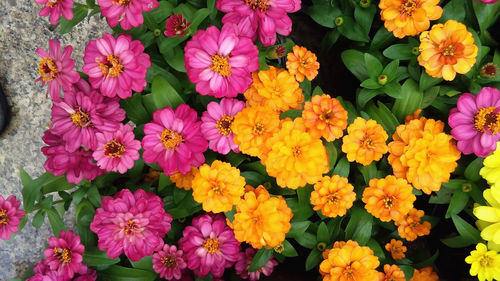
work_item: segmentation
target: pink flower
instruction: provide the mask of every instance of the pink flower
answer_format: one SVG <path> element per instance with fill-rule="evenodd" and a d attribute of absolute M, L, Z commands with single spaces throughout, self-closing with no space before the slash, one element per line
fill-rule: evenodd
<path fill-rule="evenodd" d="M 158 1 L 154 0 L 97 0 L 99 6 L 100 6 L 102 15 L 107 18 L 108 24 L 112 27 L 116 26 L 119 23 L 124 30 L 129 30 L 132 26 L 137 27 L 143 24 L 144 19 L 143 18 L 142 12 L 146 12 L 158 7 L 159 5 Z"/>
<path fill-rule="evenodd" d="M 97 147 L 93 154 L 94 159 L 96 160 L 98 166 L 108 172 L 112 171 L 124 174 L 126 171 L 134 166 L 134 161 L 139 159 L 139 152 L 141 145 L 140 141 L 134 139 L 135 137 L 133 129 L 130 125 L 124 125 L 120 123 L 120 126 L 116 132 L 110 132 L 96 133 L 97 141 L 98 142 Z"/>
<path fill-rule="evenodd" d="M 166 27 L 165 25 L 166 30 L 164 31 L 164 35 L 168 37 L 178 36 L 182 38 L 184 36 L 185 32 L 189 26 L 192 24 L 189 22 L 184 18 L 182 14 L 177 14 L 179 15 L 171 15 L 166 21 Z"/>
<path fill-rule="evenodd" d="M 220 103 L 214 102 L 210 102 L 207 106 L 207 111 L 204 112 L 202 116 L 202 121 L 201 130 L 204 136 L 209 142 L 209 148 L 214 151 L 225 155 L 232 150 L 237 153 L 239 153 L 238 145 L 234 144 L 233 140 L 234 134 L 231 128 L 234 116 L 244 108 L 245 108 L 245 102 L 234 99 L 228 98 L 223 98 Z"/>
<path fill-rule="evenodd" d="M 497 141 L 500 140 L 500 92 L 497 88 L 485 87 L 475 96 L 469 93 L 462 94 L 458 100 L 457 104 L 457 108 L 453 108 L 450 112 L 448 123 L 452 129 L 450 134 L 458 141 L 457 146 L 460 151 L 465 154 L 469 154 L 473 153 L 480 157 L 485 157 L 496 149 Z"/>
<path fill-rule="evenodd" d="M 93 162 L 92 151 L 89 151 L 82 147 L 73 152 L 68 152 L 65 148 L 65 143 L 62 138 L 49 129 L 45 131 L 45 133 L 42 139 L 48 146 L 42 147 L 40 151 L 48 158 L 44 164 L 46 171 L 52 173 L 57 176 L 59 176 L 65 173 L 69 183 L 79 183 L 84 178 L 87 180 L 93 180 L 104 172 Z"/>
<path fill-rule="evenodd" d="M 95 270 L 88 268 L 87 269 L 85 265 L 86 270 L 83 266 L 73 280 L 74 281 L 95 281 L 97 278 L 97 274 Z"/>
<path fill-rule="evenodd" d="M 45 261 L 46 265 L 53 271 L 57 271 L 58 275 L 62 276 L 66 279 L 70 279 L 81 270 L 82 265 L 82 255 L 85 249 L 85 248 L 81 243 L 79 235 L 74 235 L 72 231 L 66 231 L 62 230 L 59 234 L 59 238 L 52 236 L 49 239 L 49 247 L 44 251 L 44 255 L 47 257 Z"/>
<path fill-rule="evenodd" d="M 245 92 L 248 87 L 252 82 L 251 72 L 255 71 L 259 68 L 258 57 L 258 49 L 249 38 L 239 36 L 236 25 L 230 24 L 225 24 L 220 32 L 215 26 L 208 27 L 206 31 L 200 30 L 193 36 L 192 40 L 187 43 L 185 49 L 185 65 L 189 79 L 196 84 L 196 90 L 203 95 L 210 95 L 218 98 L 223 97 L 234 97 L 241 93 Z"/>
<path fill-rule="evenodd" d="M 70 280 L 77 281 L 95 281 L 97 278 L 97 274 L 95 270 L 88 268 L 85 264 L 81 264 L 79 270 L 75 274 L 73 279 L 69 278 L 66 278 L 61 274 L 56 271 L 51 270 L 48 265 L 48 259 L 44 259 L 33 268 L 35 276 L 32 277 L 26 280 L 29 281 L 66 281 Z"/>
<path fill-rule="evenodd" d="M 66 144 L 65 148 L 70 152 L 77 150 L 82 145 L 92 150 L 97 149 L 97 140 L 96 133 L 99 131 L 105 131 L 112 132 L 118 129 L 121 121 L 125 118 L 125 111 L 121 109 L 118 100 L 105 97 L 94 91 L 87 95 L 82 92 L 67 92 L 64 98 L 54 103 L 52 107 L 52 129 L 55 134 L 61 135 Z"/>
<path fill-rule="evenodd" d="M 275 44 L 276 38 L 276 33 L 286 36 L 290 34 L 292 26 L 292 22 L 286 13 L 292 13 L 298 11 L 301 7 L 301 0 L 217 0 L 216 7 L 227 14 L 221 19 L 224 25 L 231 23 L 236 24 L 242 36 L 250 37 L 254 42 L 258 36 L 263 46 L 270 46 Z"/>
<path fill-rule="evenodd" d="M 169 107 L 153 112 L 153 121 L 144 125 L 144 130 L 145 136 L 142 141 L 142 146 L 144 150 L 143 157 L 145 162 L 150 163 L 157 163 L 163 170 L 166 175 L 173 175 L 177 169 L 182 175 L 191 172 L 191 166 L 198 167 L 205 162 L 205 158 L 202 152 L 206 151 L 208 144 L 200 129 L 201 122 L 198 121 L 197 112 L 185 104 L 181 104 L 174 110 Z"/>
<path fill-rule="evenodd" d="M 132 261 L 137 261 L 146 256 L 152 255 L 154 251 L 160 251 L 164 245 L 163 238 L 171 227 L 172 216 L 165 212 L 163 200 L 152 193 L 139 189 L 133 195 L 129 189 L 123 189 L 113 197 L 105 196 L 101 201 L 101 208 L 97 209 L 93 221 L 89 227 L 98 237 L 98 248 L 106 252 L 110 258 L 116 258 L 123 253 Z"/>
<path fill-rule="evenodd" d="M 187 265 L 184 259 L 182 250 L 177 250 L 175 245 L 170 246 L 167 244 L 165 244 L 162 250 L 157 253 L 153 254 L 153 267 L 154 271 L 160 275 L 160 277 L 169 280 L 173 279 L 177 280 L 181 279 L 182 275 L 181 271 L 187 267 Z"/>
<path fill-rule="evenodd" d="M 110 97 L 118 96 L 123 99 L 130 97 L 133 89 L 136 92 L 142 92 L 147 83 L 145 79 L 147 70 L 151 64 L 149 56 L 144 53 L 144 47 L 139 40 L 132 40 L 131 36 L 127 34 L 121 34 L 116 39 L 110 34 L 105 34 L 99 39 L 90 41 L 85 50 L 84 60 L 85 64 L 82 68 L 83 72 L 89 75 L 89 81 L 93 88 L 99 89 L 103 95 Z M 134 3 L 140 0 L 133 0 Z"/>
<path fill-rule="evenodd" d="M 44 5 L 44 6 L 39 13 L 39 16 L 50 16 L 50 23 L 55 26 L 60 18 L 61 14 L 63 15 L 65 19 L 70 20 L 73 18 L 73 13 L 72 9 L 73 5 L 73 0 L 35 0 L 36 3 Z"/>
<path fill-rule="evenodd" d="M 270 276 L 273 271 L 274 267 L 278 265 L 278 262 L 272 258 L 260 269 L 256 271 L 250 272 L 248 270 L 256 251 L 254 248 L 250 247 L 243 252 L 240 252 L 238 260 L 235 266 L 236 273 L 243 279 L 249 279 L 252 281 L 259 280 L 261 272 L 266 276 Z"/>
<path fill-rule="evenodd" d="M 474 0 L 477 1 L 481 1 L 485 4 L 492 4 L 498 2 L 498 0 Z"/>
<path fill-rule="evenodd" d="M 37 82 L 41 80 L 43 86 L 47 83 L 47 93 L 50 93 L 52 99 L 55 101 L 60 99 L 60 94 L 61 88 L 66 91 L 71 89 L 73 83 L 77 83 L 80 78 L 79 74 L 74 69 L 75 65 L 74 61 L 71 57 L 72 51 L 72 46 L 65 46 L 63 51 L 61 53 L 61 46 L 59 41 L 55 40 L 49 40 L 49 50 L 48 54 L 43 48 L 37 48 L 36 51 L 42 59 L 39 64 L 39 78 L 35 80 Z"/>
<path fill-rule="evenodd" d="M 6 240 L 11 238 L 11 234 L 18 232 L 18 225 L 20 224 L 20 220 L 24 217 L 26 211 L 19 209 L 21 202 L 13 195 L 9 196 L 6 200 L 1 194 L 0 196 L 0 239 Z"/>
<path fill-rule="evenodd" d="M 183 250 L 188 261 L 188 268 L 194 271 L 195 275 L 201 277 L 205 276 L 210 272 L 214 278 L 221 278 L 224 273 L 225 268 L 231 267 L 238 259 L 238 254 L 240 250 L 240 243 L 235 239 L 233 230 L 226 224 L 225 217 L 221 214 L 203 214 L 193 219 L 192 226 L 187 226 L 183 232 L 183 236 L 179 241 L 179 245 Z"/>

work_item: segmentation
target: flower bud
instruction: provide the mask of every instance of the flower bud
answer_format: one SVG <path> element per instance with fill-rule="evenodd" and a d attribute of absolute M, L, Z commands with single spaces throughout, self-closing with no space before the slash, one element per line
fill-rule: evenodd
<path fill-rule="evenodd" d="M 285 47 L 281 45 L 277 45 L 272 47 L 267 54 L 267 57 L 271 59 L 278 59 L 284 56 L 285 54 Z"/>
<path fill-rule="evenodd" d="M 341 26 L 344 22 L 344 20 L 342 16 L 338 16 L 340 17 L 335 18 L 334 22 L 336 26 Z"/>
<path fill-rule="evenodd" d="M 385 85 L 387 83 L 388 79 L 386 75 L 382 74 L 383 75 L 379 75 L 378 78 L 378 84 L 383 85 Z"/>
<path fill-rule="evenodd" d="M 370 6 L 371 2 L 371 0 L 360 0 L 359 5 L 363 8 L 368 8 Z"/>
<path fill-rule="evenodd" d="M 495 78 L 498 74 L 499 69 L 497 65 L 492 62 L 489 62 L 481 67 L 480 72 L 480 76 L 484 78 Z"/>

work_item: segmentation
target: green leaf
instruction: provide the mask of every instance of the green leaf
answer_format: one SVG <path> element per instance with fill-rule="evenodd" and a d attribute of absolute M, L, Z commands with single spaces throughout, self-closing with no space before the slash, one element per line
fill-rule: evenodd
<path fill-rule="evenodd" d="M 387 84 L 380 90 L 386 93 L 389 96 L 396 99 L 401 99 L 403 95 L 402 90 L 402 88 L 399 82 L 394 81 L 392 82 Z"/>
<path fill-rule="evenodd" d="M 51 173 L 47 173 L 45 174 L 49 176 L 48 177 L 42 186 L 41 190 L 43 195 L 44 194 L 71 189 L 76 185 L 74 184 L 69 183 L 64 175 L 60 176 L 56 176 Z"/>
<path fill-rule="evenodd" d="M 453 194 L 453 191 L 447 188 L 441 188 L 441 189 L 430 197 L 428 203 L 433 204 L 448 204 L 450 201 Z"/>
<path fill-rule="evenodd" d="M 477 158 L 471 162 L 467 167 L 465 170 L 464 175 L 468 180 L 473 181 L 475 182 L 480 180 L 481 178 L 479 172 L 483 165 L 484 158 Z"/>
<path fill-rule="evenodd" d="M 162 109 L 168 106 L 175 110 L 179 105 L 184 103 L 184 101 L 179 95 L 175 89 L 171 85 L 171 84 L 161 77 L 157 75 L 154 79 L 152 83 L 152 96 L 156 109 Z"/>
<path fill-rule="evenodd" d="M 35 183 L 29 175 L 25 172 L 23 168 L 20 168 L 20 176 L 23 187 L 22 191 L 21 191 L 23 199 L 23 204 L 24 210 L 28 213 L 32 211 L 35 203 L 35 199 L 36 201 L 40 195 L 40 186 Z"/>
<path fill-rule="evenodd" d="M 113 281 L 152 281 L 156 280 L 157 276 L 154 272 L 147 271 L 139 269 L 129 268 L 116 265 L 113 265 L 103 271 L 99 271 L 99 276 L 100 280 Z"/>
<path fill-rule="evenodd" d="M 330 241 L 330 234 L 328 229 L 327 226 L 324 221 L 319 224 L 317 232 L 317 241 L 318 243 L 322 242 L 327 243 Z"/>
<path fill-rule="evenodd" d="M 368 53 L 364 53 L 364 57 L 366 68 L 371 79 L 376 80 L 383 70 L 383 67 L 380 61 L 374 56 Z"/>
<path fill-rule="evenodd" d="M 452 196 L 446 213 L 445 218 L 449 218 L 453 215 L 457 215 L 459 213 L 464 209 L 467 204 L 469 200 L 469 195 L 461 190 L 455 190 L 453 196 Z"/>
<path fill-rule="evenodd" d="M 224 212 L 224 214 L 229 221 L 232 222 L 234 220 L 234 216 L 236 212 L 236 208 L 234 205 L 233 207 L 230 211 Z"/>
<path fill-rule="evenodd" d="M 226 155 L 226 159 L 233 167 L 237 167 L 247 159 L 247 158 L 248 157 L 241 153 L 236 153 L 232 151 L 230 151 L 229 154 Z"/>
<path fill-rule="evenodd" d="M 76 25 L 80 22 L 86 17 L 88 13 L 88 9 L 86 7 L 82 6 L 75 6 L 73 9 L 73 18 L 70 20 L 68 20 L 63 17 L 60 18 L 59 23 L 60 28 L 59 32 L 60 34 L 64 34 L 70 31 Z"/>
<path fill-rule="evenodd" d="M 378 83 L 376 79 L 372 78 L 368 78 L 370 79 L 367 79 L 360 84 L 360 86 L 365 88 L 368 89 L 373 89 L 373 90 L 377 89 L 382 88 L 382 85 Z"/>
<path fill-rule="evenodd" d="M 296 118 L 301 116 L 302 114 L 302 110 L 300 109 L 290 109 L 292 110 L 288 110 L 280 114 L 280 119 L 291 118 L 292 120 Z"/>
<path fill-rule="evenodd" d="M 480 2 L 472 2 L 472 5 L 482 34 L 490 25 L 494 23 L 499 14 L 500 10 L 500 3 L 496 2 L 498 3 L 487 4 Z"/>
<path fill-rule="evenodd" d="M 362 175 L 366 185 L 368 185 L 370 180 L 373 178 L 377 177 L 377 168 L 375 162 L 372 162 L 369 166 L 358 165 L 358 168 Z"/>
<path fill-rule="evenodd" d="M 305 221 L 293 222 L 292 221 L 290 230 L 286 235 L 287 238 L 295 238 L 299 237 L 303 234 L 304 234 L 308 227 L 309 227 L 311 223 L 312 222 L 307 220 Z"/>
<path fill-rule="evenodd" d="M 370 50 L 379 50 L 385 46 L 386 46 L 396 39 L 393 34 L 394 33 L 390 32 L 382 25 L 377 31 L 374 36 L 371 43 L 370 48 Z"/>
<path fill-rule="evenodd" d="M 180 188 L 174 188 L 173 191 L 173 199 L 175 204 L 179 205 L 190 192 Z"/>
<path fill-rule="evenodd" d="M 211 11 L 211 10 L 207 8 L 203 8 L 197 11 L 196 11 L 195 15 L 192 21 L 191 20 L 191 25 L 188 30 L 191 30 L 194 34 L 194 31 L 196 31 L 198 27 L 204 19 L 210 15 Z"/>
<path fill-rule="evenodd" d="M 32 220 L 32 225 L 36 228 L 40 228 L 43 224 L 45 219 L 46 211 L 42 209 L 35 214 L 35 215 Z"/>
<path fill-rule="evenodd" d="M 284 248 L 283 252 L 280 254 L 286 257 L 294 257 L 298 256 L 298 254 L 294 247 L 286 240 L 285 239 L 282 243 Z"/>
<path fill-rule="evenodd" d="M 378 107 L 372 102 L 369 102 L 366 108 L 366 111 L 372 119 L 375 119 L 384 129 L 389 135 L 392 135 L 396 128 L 399 124 L 399 122 L 391 111 L 380 101 L 377 103 Z"/>
<path fill-rule="evenodd" d="M 95 207 L 99 207 L 100 206 L 101 198 L 98 188 L 94 185 L 88 189 L 87 193 L 87 197 L 91 204 L 92 203 Z"/>
<path fill-rule="evenodd" d="M 414 267 L 419 268 L 428 267 L 426 266 L 431 266 L 435 261 L 438 258 L 439 254 L 439 248 L 432 256 L 426 259 L 415 264 L 414 263 Z"/>
<path fill-rule="evenodd" d="M 142 95 L 139 93 L 134 93 L 132 97 L 127 99 L 120 99 L 120 105 L 126 112 L 128 118 L 137 125 L 144 124 L 150 121 L 150 116 L 146 110 L 142 102 Z"/>
<path fill-rule="evenodd" d="M 163 50 L 162 54 L 165 59 L 165 60 L 171 67 L 177 71 L 182 72 L 186 72 L 184 60 L 184 51 L 181 47 L 177 46 L 176 47 L 168 50 Z"/>
<path fill-rule="evenodd" d="M 405 278 L 406 280 L 410 280 L 413 276 L 414 272 L 414 268 L 412 266 L 406 265 L 398 265 L 400 269 L 404 272 Z"/>
<path fill-rule="evenodd" d="M 322 260 L 322 252 L 315 248 L 310 252 L 310 253 L 306 259 L 306 261 L 305 265 L 306 271 L 308 271 L 312 269 L 318 265 Z"/>
<path fill-rule="evenodd" d="M 436 86 L 426 90 L 423 95 L 423 98 L 421 107 L 422 109 L 426 108 L 431 105 L 439 94 L 440 88 L 440 86 Z"/>
<path fill-rule="evenodd" d="M 370 240 L 372 231 L 373 222 L 373 218 L 363 207 L 355 206 L 350 210 L 351 214 L 350 219 L 345 230 L 346 239 L 350 239 L 355 240 L 361 245 L 365 245 Z"/>
<path fill-rule="evenodd" d="M 96 241 L 96 236 L 90 229 L 90 225 L 94 217 L 95 209 L 89 201 L 83 199 L 76 207 L 76 224 L 79 236 L 80 236 L 82 244 L 87 248 L 91 247 L 91 246 L 95 245 Z"/>
<path fill-rule="evenodd" d="M 312 96 L 317 95 L 323 95 L 324 93 L 324 91 L 320 88 L 322 87 L 316 86 L 313 91 L 312 94 Z"/>
<path fill-rule="evenodd" d="M 360 26 L 364 33 L 364 34 L 368 34 L 371 28 L 372 23 L 376 12 L 377 10 L 375 5 L 370 5 L 369 7 L 365 8 L 362 7 L 357 5 L 355 8 L 354 13 L 354 17 L 356 21 Z"/>
<path fill-rule="evenodd" d="M 314 214 L 311 204 L 302 204 L 298 202 L 297 198 L 286 198 L 286 201 L 288 206 L 292 211 L 294 215 L 293 217 L 294 219 L 299 221 L 308 219 L 308 218 Z"/>
<path fill-rule="evenodd" d="M 413 47 L 411 45 L 407 44 L 396 44 L 389 47 L 383 51 L 383 55 L 390 59 L 409 60 L 415 57 L 415 56 L 412 51 Z"/>
<path fill-rule="evenodd" d="M 384 71 L 383 69 L 382 74 L 386 75 L 388 79 L 388 82 L 393 81 L 396 76 L 396 75 L 398 72 L 399 64 L 399 60 L 397 59 L 395 59 L 385 66 Z"/>
<path fill-rule="evenodd" d="M 163 173 L 161 173 L 159 178 L 158 191 L 160 192 L 168 186 L 173 184 L 169 176 L 167 176 Z"/>
<path fill-rule="evenodd" d="M 303 91 L 303 92 L 305 99 L 305 100 L 309 100 L 311 96 L 311 81 L 307 80 L 309 79 L 304 79 L 304 81 L 300 83 L 300 87 Z"/>
<path fill-rule="evenodd" d="M 448 20 L 455 20 L 459 22 L 463 22 L 465 17 L 465 11 L 464 7 L 467 7 L 465 0 L 455 0 L 448 2 L 448 4 L 443 7 L 443 12 L 441 17 L 438 22 L 444 23 Z"/>
<path fill-rule="evenodd" d="M 244 171 L 246 172 L 241 172 L 241 176 L 242 176 L 245 178 L 246 184 L 256 187 L 259 185 L 263 184 L 266 180 L 267 178 L 261 174 L 253 171 Z"/>
<path fill-rule="evenodd" d="M 339 26 L 337 26 L 337 30 L 343 35 L 347 38 L 354 41 L 365 42 L 369 42 L 370 40 L 369 36 L 364 32 L 362 28 L 353 18 L 349 16 L 344 15 L 342 16 L 343 20 L 343 24 Z"/>
<path fill-rule="evenodd" d="M 479 243 L 482 241 L 479 230 L 472 226 L 460 217 L 457 215 L 453 215 L 452 218 L 454 224 L 458 231 L 460 235 L 468 239 L 474 243 Z"/>
<path fill-rule="evenodd" d="M 430 76 L 424 71 L 422 71 L 422 72 L 419 83 L 419 87 L 420 91 L 424 91 L 433 86 L 438 84 L 444 80 L 441 78 L 434 78 Z"/>
<path fill-rule="evenodd" d="M 47 210 L 47 213 L 51 227 L 53 231 L 54 236 L 59 237 L 60 230 L 61 231 L 66 229 L 62 219 L 61 217 L 55 208 L 51 207 L 53 208 Z"/>
<path fill-rule="evenodd" d="M 423 97 L 423 92 L 419 90 L 416 82 L 411 79 L 407 79 L 403 84 L 401 88 L 402 92 L 402 97 L 396 100 L 392 109 L 392 111 L 396 117 L 400 120 L 404 120 L 405 116 L 413 114 L 415 110 L 420 108 L 422 103 Z"/>
<path fill-rule="evenodd" d="M 364 55 L 362 52 L 355 50 L 352 49 L 342 52 L 341 57 L 344 64 L 358 79 L 358 80 L 363 81 L 369 78 L 368 72 L 366 68 L 364 59 Z"/>
<path fill-rule="evenodd" d="M 309 8 L 307 12 L 311 17 L 314 21 L 321 25 L 330 28 L 336 27 L 334 22 L 336 17 L 340 16 L 342 13 L 338 8 L 334 7 L 325 1 L 321 3 L 316 2 Z"/>
<path fill-rule="evenodd" d="M 170 37 L 160 36 L 158 40 L 159 41 L 158 46 L 159 49 L 161 53 L 167 52 L 172 49 L 174 48 L 189 38 L 189 35 L 188 37 L 186 33 L 183 37 L 176 36 L 174 37 Z M 191 27 L 188 29 L 192 29 L 192 25 Z"/>
<path fill-rule="evenodd" d="M 297 189 L 297 195 L 299 204 L 304 205 L 309 205 L 310 203 L 310 196 L 313 189 L 313 186 L 308 184 L 308 185 L 305 186 Z"/>
<path fill-rule="evenodd" d="M 382 93 L 380 90 L 368 89 L 369 88 L 364 88 L 360 90 L 360 91 L 357 95 L 357 103 L 360 107 L 364 107 L 366 104 L 368 102 L 376 96 Z M 367 81 L 369 80 L 364 80 Z"/>
<path fill-rule="evenodd" d="M 142 258 L 138 261 L 130 261 L 133 267 L 137 269 L 140 269 L 153 272 L 155 271 L 153 269 L 152 256 L 147 256 Z"/>
<path fill-rule="evenodd" d="M 385 255 L 384 251 L 380 245 L 375 239 L 372 238 L 368 241 L 367 245 L 369 248 L 373 250 L 375 256 L 376 256 L 380 259 L 378 260 L 383 260 L 386 258 Z"/>
<path fill-rule="evenodd" d="M 457 236 L 449 238 L 441 239 L 441 242 L 445 244 L 447 246 L 453 248 L 463 248 L 471 245 L 475 243 L 474 242 L 467 238 L 462 236 Z"/>
<path fill-rule="evenodd" d="M 350 164 L 346 157 L 342 157 L 338 162 L 333 171 L 333 174 L 336 174 L 340 176 L 348 178 L 347 177 L 349 176 L 350 168 Z"/>
<path fill-rule="evenodd" d="M 324 140 L 323 143 L 326 149 L 329 162 L 329 171 L 333 169 L 335 165 L 338 156 L 338 152 L 333 142 L 328 142 Z"/>
<path fill-rule="evenodd" d="M 273 250 L 272 249 L 260 248 L 262 249 L 258 250 L 253 258 L 249 268 L 249 272 L 252 272 L 258 270 L 264 266 L 269 261 L 273 254 Z"/>
<path fill-rule="evenodd" d="M 308 232 L 306 232 L 299 236 L 295 237 L 296 242 L 303 246 L 303 247 L 311 249 L 316 247 L 317 242 L 316 241 L 316 236 Z"/>

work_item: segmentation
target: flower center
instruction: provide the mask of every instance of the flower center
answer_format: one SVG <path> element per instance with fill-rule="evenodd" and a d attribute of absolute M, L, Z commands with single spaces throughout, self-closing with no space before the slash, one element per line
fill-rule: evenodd
<path fill-rule="evenodd" d="M 319 115 L 319 119 L 326 122 L 328 124 L 330 124 L 331 112 L 331 108 L 330 110 L 323 112 Z"/>
<path fill-rule="evenodd" d="M 120 158 L 125 151 L 126 150 L 124 145 L 116 140 L 117 139 L 113 139 L 111 140 L 105 144 L 104 149 L 104 155 L 109 158 Z"/>
<path fill-rule="evenodd" d="M 327 200 L 329 204 L 336 204 L 334 205 L 338 204 L 339 198 L 336 194 L 337 193 L 332 193 L 334 194 L 330 194 L 327 196 Z"/>
<path fill-rule="evenodd" d="M 67 248 L 59 248 L 55 247 L 54 250 L 54 255 L 58 260 L 64 264 L 67 264 L 71 262 L 71 250 Z"/>
<path fill-rule="evenodd" d="M 171 149 L 177 149 L 178 145 L 184 141 L 182 135 L 170 129 L 166 129 L 162 132 L 161 136 L 161 140 L 164 144 L 166 150 Z"/>
<path fill-rule="evenodd" d="M 269 0 L 245 0 L 245 4 L 246 4 L 252 8 L 254 10 L 258 9 L 259 10 L 262 12 L 266 12 L 269 9 L 270 5 L 269 3 L 268 5 Z"/>
<path fill-rule="evenodd" d="M 442 55 L 446 56 L 451 57 L 455 55 L 455 49 L 454 45 L 450 44 L 451 45 L 447 45 L 444 49 L 443 48 Z"/>
<path fill-rule="evenodd" d="M 293 147 L 292 148 L 292 155 L 297 158 L 298 157 L 302 156 L 301 155 L 301 147 L 299 146 L 295 146 Z"/>
<path fill-rule="evenodd" d="M 491 257 L 487 255 L 483 255 L 480 260 L 479 262 L 481 266 L 481 267 L 485 268 L 483 267 L 490 267 L 493 262 L 494 262 L 493 258 L 491 258 Z"/>
<path fill-rule="evenodd" d="M 74 124 L 79 127 L 84 128 L 82 127 L 92 126 L 92 125 L 89 114 L 87 112 L 81 111 L 81 109 L 80 107 L 76 107 L 75 109 L 75 113 L 70 114 L 71 119 Z"/>
<path fill-rule="evenodd" d="M 405 14 L 408 16 L 412 16 L 412 14 L 417 7 L 418 6 L 417 1 L 419 0 L 405 0 L 401 6 L 400 12 L 401 14 Z"/>
<path fill-rule="evenodd" d="M 213 55 L 212 57 L 211 55 L 212 62 L 212 66 L 211 64 L 210 69 L 218 73 L 223 77 L 227 77 L 231 75 L 231 67 L 228 62 L 228 58 L 223 56 L 217 55 Z"/>
<path fill-rule="evenodd" d="M 284 250 L 284 246 L 282 243 L 278 245 L 273 248 L 276 252 L 281 254 Z"/>
<path fill-rule="evenodd" d="M 216 122 L 216 127 L 218 130 L 219 134 L 227 136 L 228 135 L 232 133 L 232 131 L 231 126 L 234 119 L 234 116 L 224 115 Z"/>
<path fill-rule="evenodd" d="M 389 196 L 391 197 L 385 197 L 383 200 L 385 208 L 389 209 L 389 210 L 393 207 L 395 199 L 397 199 L 393 196 Z"/>
<path fill-rule="evenodd" d="M 213 186 L 212 190 L 216 195 L 222 195 L 223 193 L 223 191 L 219 184 L 220 183 L 217 183 L 213 185 L 214 187 Z"/>
<path fill-rule="evenodd" d="M 9 221 L 8 214 L 7 216 L 7 211 L 4 209 L 0 209 L 0 225 L 7 225 Z"/>
<path fill-rule="evenodd" d="M 160 260 L 163 265 L 168 268 L 175 268 L 177 265 L 177 261 L 175 257 L 170 255 L 164 257 Z"/>
<path fill-rule="evenodd" d="M 362 139 L 361 144 L 361 146 L 365 148 L 372 149 L 373 147 L 373 142 L 370 137 L 366 136 Z"/>
<path fill-rule="evenodd" d="M 112 3 L 112 4 L 126 6 L 124 7 L 128 7 L 132 1 L 133 0 L 113 0 Z"/>
<path fill-rule="evenodd" d="M 203 244 L 203 248 L 205 248 L 208 253 L 213 254 L 216 252 L 220 251 L 220 248 L 219 241 L 217 238 L 211 239 L 213 238 L 207 238 Z"/>
<path fill-rule="evenodd" d="M 60 0 L 50 0 L 47 2 L 47 6 L 51 8 L 52 8 L 57 4 L 62 1 Z"/>
<path fill-rule="evenodd" d="M 256 135 L 262 135 L 264 132 L 264 125 L 261 123 L 256 123 L 253 128 L 253 134 Z"/>
<path fill-rule="evenodd" d="M 124 225 L 124 230 L 125 234 L 128 234 L 135 231 L 137 227 L 136 226 L 134 221 L 132 220 L 128 220 L 125 226 Z"/>
<path fill-rule="evenodd" d="M 111 54 L 109 54 L 104 61 L 100 61 L 99 58 L 96 58 L 96 63 L 97 61 L 98 65 L 102 72 L 103 76 L 107 76 L 112 78 L 117 77 L 118 77 L 123 70 L 124 66 L 123 66 L 119 57 Z M 122 2 L 122 0 L 119 1 Z"/>
<path fill-rule="evenodd" d="M 474 117 L 474 124 L 476 130 L 483 133 L 487 132 L 491 134 L 497 134 L 500 129 L 500 113 L 496 113 L 496 107 L 489 107 L 485 108 L 481 108 Z"/>
<path fill-rule="evenodd" d="M 350 266 L 352 265 L 347 265 L 344 270 L 344 274 L 347 278 L 347 280 L 354 280 L 353 277 L 354 273 L 354 269 Z"/>
<path fill-rule="evenodd" d="M 49 57 L 46 57 L 42 59 L 42 60 L 39 64 L 39 74 L 40 76 L 43 80 L 45 82 L 54 80 L 58 73 L 58 70 L 56 65 L 53 59 Z"/>

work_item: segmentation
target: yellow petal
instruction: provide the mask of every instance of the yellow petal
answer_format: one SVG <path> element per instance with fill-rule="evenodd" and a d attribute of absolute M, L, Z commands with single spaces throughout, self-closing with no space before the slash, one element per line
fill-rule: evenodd
<path fill-rule="evenodd" d="M 456 73 L 452 66 L 450 65 L 444 65 L 442 70 L 442 74 L 443 78 L 444 79 L 448 81 L 452 81 L 456 77 Z"/>
<path fill-rule="evenodd" d="M 453 69 L 458 73 L 463 74 L 467 73 L 471 68 L 471 66 L 467 63 L 465 59 L 458 59 L 457 63 L 454 66 L 453 64 Z"/>

